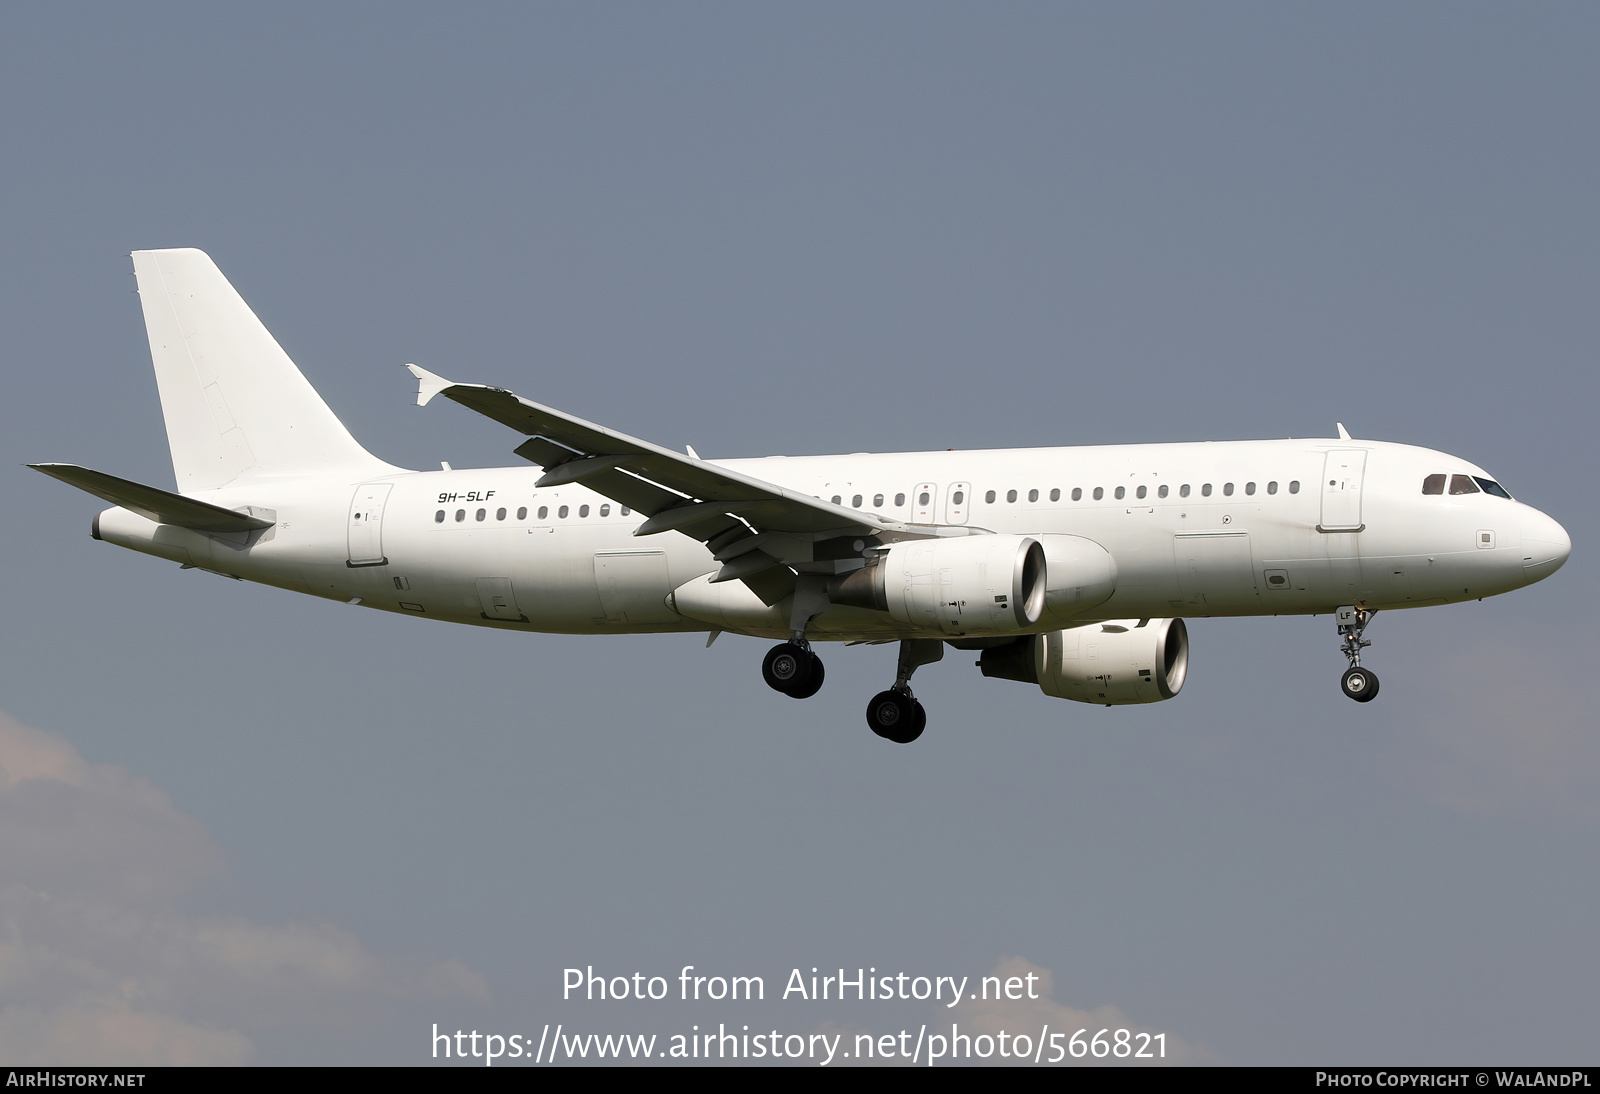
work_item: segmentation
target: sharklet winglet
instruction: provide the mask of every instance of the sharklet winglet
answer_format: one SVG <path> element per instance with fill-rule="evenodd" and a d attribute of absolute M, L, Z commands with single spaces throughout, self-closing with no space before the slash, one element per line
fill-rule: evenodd
<path fill-rule="evenodd" d="M 444 390 L 456 384 L 415 364 L 407 364 L 406 368 L 419 380 L 419 387 L 417 401 L 418 407 L 425 406 L 435 396 Z"/>

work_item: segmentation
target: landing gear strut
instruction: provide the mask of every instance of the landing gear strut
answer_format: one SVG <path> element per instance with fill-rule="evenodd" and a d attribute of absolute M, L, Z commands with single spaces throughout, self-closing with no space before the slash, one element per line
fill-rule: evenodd
<path fill-rule="evenodd" d="M 917 740 L 926 725 L 926 713 L 921 703 L 916 700 L 908 683 L 917 667 L 936 661 L 943 657 L 944 646 L 941 641 L 920 639 L 901 641 L 896 682 L 892 688 L 874 696 L 868 706 L 866 714 L 868 725 L 876 735 L 896 743 L 907 744 Z"/>
<path fill-rule="evenodd" d="M 824 682 L 825 672 L 822 661 L 810 648 L 808 642 L 791 640 L 773 647 L 764 658 L 762 672 L 765 682 L 773 689 L 797 699 L 808 698 L 816 694 Z"/>
<path fill-rule="evenodd" d="M 1341 679 L 1341 688 L 1347 696 L 1359 702 L 1370 702 L 1379 692 L 1379 681 L 1376 674 L 1360 665 L 1361 650 L 1373 644 L 1362 636 L 1365 628 L 1376 613 L 1359 607 L 1345 606 L 1337 609 L 1336 618 L 1339 633 L 1342 637 L 1341 651 L 1349 662 L 1349 667 Z"/>

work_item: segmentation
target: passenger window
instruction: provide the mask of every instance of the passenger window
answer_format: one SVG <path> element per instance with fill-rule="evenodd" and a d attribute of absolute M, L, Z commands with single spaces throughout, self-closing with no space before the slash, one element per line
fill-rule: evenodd
<path fill-rule="evenodd" d="M 580 518 L 586 518 L 589 516 L 590 506 L 586 504 L 580 506 L 578 514 Z"/>
<path fill-rule="evenodd" d="M 445 510 L 440 509 L 436 513 L 435 519 L 436 523 L 443 523 L 445 520 L 446 514 Z"/>
<path fill-rule="evenodd" d="M 1169 493 L 1169 486 L 1165 484 L 1158 487 L 1158 496 L 1163 499 L 1168 497 Z"/>
<path fill-rule="evenodd" d="M 503 522 L 507 516 L 507 510 L 504 508 L 498 508 L 496 514 L 496 519 Z"/>
<path fill-rule="evenodd" d="M 1430 474 L 1424 480 L 1422 490 L 1423 495 L 1443 495 L 1445 483 L 1447 476 L 1443 474 Z"/>
<path fill-rule="evenodd" d="M 1073 488 L 1071 495 L 1071 499 L 1074 501 L 1080 501 L 1082 498 L 1082 488 Z"/>
<path fill-rule="evenodd" d="M 965 496 L 964 491 L 956 490 L 952 496 L 952 505 L 959 506 L 963 504 Z"/>
<path fill-rule="evenodd" d="M 1143 500 L 1147 494 L 1147 487 L 1141 484 L 1136 491 L 1136 497 Z"/>
<path fill-rule="evenodd" d="M 1511 500 L 1509 493 L 1499 484 L 1495 481 L 1480 477 L 1474 476 L 1474 480 L 1483 488 L 1484 492 L 1492 495 Z"/>
<path fill-rule="evenodd" d="M 1118 486 L 1115 490 L 1114 495 L 1115 499 L 1122 500 L 1125 496 L 1126 491 L 1124 486 Z"/>
<path fill-rule="evenodd" d="M 882 508 L 884 504 L 884 495 L 878 494 L 873 497 L 873 507 L 876 509 Z"/>
<path fill-rule="evenodd" d="M 526 519 L 528 511 L 526 507 L 519 507 L 516 520 L 521 521 Z"/>
<path fill-rule="evenodd" d="M 842 497 L 839 495 L 835 495 L 830 498 L 832 504 L 836 505 L 840 505 L 842 501 Z"/>
<path fill-rule="evenodd" d="M 1093 499 L 1097 501 L 1103 499 L 1104 491 L 1100 486 L 1093 489 Z"/>
<path fill-rule="evenodd" d="M 1451 477 L 1449 491 L 1450 495 L 1463 495 L 1480 492 L 1470 476 L 1457 474 Z"/>
<path fill-rule="evenodd" d="M 996 492 L 992 490 L 986 492 L 985 497 L 985 502 L 988 504 L 993 504 L 996 500 Z"/>
<path fill-rule="evenodd" d="M 1180 497 L 1190 497 L 1191 488 L 1189 484 L 1183 484 L 1180 488 Z"/>
<path fill-rule="evenodd" d="M 1212 484 L 1208 483 L 1202 484 L 1201 492 L 1202 496 L 1209 497 L 1212 493 Z"/>
<path fill-rule="evenodd" d="M 548 506 L 540 506 L 537 512 L 537 519 L 542 520 L 547 519 L 548 515 Z"/>
<path fill-rule="evenodd" d="M 610 515 L 610 504 L 602 504 L 599 509 L 599 515 L 602 517 L 606 517 Z"/>
<path fill-rule="evenodd" d="M 1256 484 L 1253 482 L 1248 482 L 1245 486 L 1245 494 L 1248 496 L 1253 496 L 1256 491 Z"/>
<path fill-rule="evenodd" d="M 1039 497 L 1039 491 L 1036 489 L 1031 489 L 1028 494 L 1028 502 L 1037 502 Z"/>
<path fill-rule="evenodd" d="M 1267 493 L 1270 495 L 1276 495 L 1279 484 L 1275 481 L 1270 481 L 1267 485 Z"/>
<path fill-rule="evenodd" d="M 462 522 L 465 520 L 466 512 L 464 509 L 457 509 L 455 516 L 455 522 Z"/>
<path fill-rule="evenodd" d="M 569 512 L 569 507 L 566 505 L 561 505 L 557 511 L 557 516 L 561 519 L 566 519 Z"/>
<path fill-rule="evenodd" d="M 902 507 L 905 503 L 905 495 L 902 493 L 896 493 L 894 501 L 894 505 L 897 507 Z"/>
<path fill-rule="evenodd" d="M 851 504 L 853 508 L 861 508 L 863 501 L 863 496 L 859 495 L 854 495 Z"/>
<path fill-rule="evenodd" d="M 1006 499 L 1008 503 L 1015 503 L 1018 496 L 1017 490 L 1013 489 L 1007 491 Z"/>
<path fill-rule="evenodd" d="M 1297 480 L 1291 480 L 1289 484 L 1289 494 L 1297 494 L 1300 489 L 1300 482 Z"/>
<path fill-rule="evenodd" d="M 1058 502 L 1061 496 L 1061 492 L 1059 488 L 1053 488 L 1050 493 L 1049 498 L 1050 502 Z"/>
<path fill-rule="evenodd" d="M 930 495 L 927 491 L 924 491 L 919 494 L 919 498 L 918 502 L 919 506 L 925 506 L 929 505 L 931 500 Z"/>
<path fill-rule="evenodd" d="M 1230 482 L 1225 484 L 1223 490 L 1224 496 L 1232 496 L 1234 492 L 1234 484 Z"/>
<path fill-rule="evenodd" d="M 478 509 L 475 515 L 475 519 L 479 522 L 485 521 L 486 516 L 486 509 Z"/>
<path fill-rule="evenodd" d="M 630 511 L 629 507 L 624 506 L 619 509 L 619 514 L 624 517 L 629 515 Z"/>

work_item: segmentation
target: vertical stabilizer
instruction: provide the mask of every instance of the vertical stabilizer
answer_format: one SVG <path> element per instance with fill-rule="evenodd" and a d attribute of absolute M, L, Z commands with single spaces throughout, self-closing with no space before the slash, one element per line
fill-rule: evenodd
<path fill-rule="evenodd" d="M 350 475 L 356 479 L 384 474 L 393 469 L 361 448 L 205 252 L 194 249 L 135 251 L 132 255 L 179 492 L 188 493 L 218 488 L 242 476 Z"/>

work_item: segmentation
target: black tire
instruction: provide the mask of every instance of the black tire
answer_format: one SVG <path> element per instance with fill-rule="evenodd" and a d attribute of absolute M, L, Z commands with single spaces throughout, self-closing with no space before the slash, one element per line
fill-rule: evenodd
<path fill-rule="evenodd" d="M 822 687 L 825 679 L 825 670 L 822 660 L 816 654 L 807 652 L 811 663 L 811 668 L 807 682 L 802 686 L 789 688 L 785 693 L 795 699 L 804 699 L 809 698 L 816 694 Z"/>
<path fill-rule="evenodd" d="M 805 687 L 809 680 L 815 659 L 809 651 L 792 642 L 778 645 L 769 650 L 763 661 L 762 672 L 765 682 L 774 690 L 787 694 Z"/>
<path fill-rule="evenodd" d="M 912 724 L 904 735 L 894 739 L 899 743 L 908 744 L 918 739 L 926 727 L 927 718 L 925 709 L 919 701 L 914 701 L 914 715 Z"/>
<path fill-rule="evenodd" d="M 868 725 L 876 735 L 896 743 L 909 743 L 919 736 L 925 723 L 925 713 L 919 718 L 922 706 L 904 693 L 891 690 L 877 694 L 869 704 L 866 713 Z"/>
<path fill-rule="evenodd" d="M 1348 669 L 1341 679 L 1341 688 L 1347 696 L 1359 702 L 1369 702 L 1377 696 L 1379 689 L 1378 676 L 1369 669 L 1357 666 Z"/>

